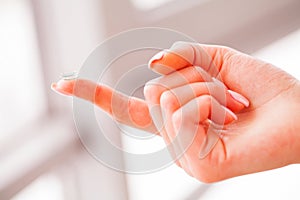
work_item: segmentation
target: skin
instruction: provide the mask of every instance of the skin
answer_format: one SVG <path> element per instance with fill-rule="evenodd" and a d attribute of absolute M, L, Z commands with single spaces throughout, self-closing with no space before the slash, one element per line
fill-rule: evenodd
<path fill-rule="evenodd" d="M 136 99 L 117 92 L 106 86 L 97 85 L 86 80 L 68 81 L 61 81 L 51 86 L 55 90 L 64 94 L 77 96 L 90 101 L 106 111 L 119 121 L 125 124 L 155 133 L 160 134 L 168 145 L 181 129 L 190 137 L 190 130 L 197 131 L 192 143 L 182 157 L 175 162 L 190 175 L 201 181 L 209 183 L 218 181 L 241 175 L 273 169 L 300 162 L 300 82 L 283 71 L 268 63 L 263 62 L 250 56 L 226 47 L 184 43 L 175 43 L 169 50 L 164 52 L 158 58 L 150 60 L 150 68 L 158 73 L 162 74 L 161 78 L 150 81 L 146 86 L 144 92 L 146 100 Z M 201 146 L 206 137 L 207 129 L 204 124 L 205 120 L 212 118 L 211 112 L 214 105 L 225 118 L 223 130 L 227 130 L 209 154 L 203 159 L 198 159 Z M 218 84 L 211 82 L 211 77 L 216 77 L 226 85 L 225 94 L 221 97 L 210 88 L 219 88 Z M 237 101 L 229 94 L 227 89 L 237 92 L 249 100 L 250 105 Z M 151 116 L 149 111 L 153 105 L 159 106 L 164 114 L 161 118 Z M 162 120 L 165 126 L 158 131 L 153 123 L 157 119 Z M 124 113 L 118 113 L 119 108 L 129 110 Z M 197 71 L 195 66 L 200 66 L 204 71 Z M 136 120 L 142 115 L 145 120 Z M 236 114 L 237 119 L 232 115 L 231 110 Z M 180 84 L 176 84 L 177 80 L 181 80 Z"/>

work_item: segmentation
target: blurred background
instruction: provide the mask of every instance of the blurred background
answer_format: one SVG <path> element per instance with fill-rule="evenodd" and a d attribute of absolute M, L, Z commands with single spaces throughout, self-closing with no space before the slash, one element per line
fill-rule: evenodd
<path fill-rule="evenodd" d="M 72 116 L 72 99 L 59 96 L 50 90 L 50 84 L 58 80 L 61 73 L 79 69 L 91 51 L 108 37 L 128 29 L 147 26 L 152 26 L 168 28 L 182 32 L 202 43 L 209 43 L 226 45 L 253 55 L 276 65 L 300 79 L 300 0 L 294 0 L 121 0 L 0 0 L 0 93 L 0 199 L 26 200 L 49 199 L 61 200 L 126 199 L 140 200 L 161 199 L 167 200 L 196 199 L 300 199 L 299 187 L 300 183 L 300 166 L 296 165 L 261 173 L 240 177 L 209 185 L 196 181 L 174 165 L 155 173 L 140 175 L 123 174 L 105 167 L 91 157 L 79 142 Z M 129 143 L 138 148 L 152 148 L 151 143 L 141 145 Z"/>

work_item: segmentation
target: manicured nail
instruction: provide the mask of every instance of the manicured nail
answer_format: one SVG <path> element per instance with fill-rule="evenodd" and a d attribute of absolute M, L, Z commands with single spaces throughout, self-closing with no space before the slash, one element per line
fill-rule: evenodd
<path fill-rule="evenodd" d="M 152 118 L 154 124 L 159 132 L 162 130 L 164 124 L 163 123 L 162 113 L 161 109 L 159 105 L 152 105 L 154 106 L 150 106 L 149 111 Z"/>
<path fill-rule="evenodd" d="M 148 64 L 149 67 L 151 67 L 151 64 L 156 61 L 158 61 L 162 59 L 164 55 L 164 51 L 161 51 L 159 52 L 153 56 L 150 60 Z"/>
<path fill-rule="evenodd" d="M 231 115 L 234 120 L 237 120 L 238 118 L 236 114 L 231 111 L 231 110 L 226 107 L 223 106 L 223 107 L 229 115 Z"/>
<path fill-rule="evenodd" d="M 238 93 L 231 90 L 228 90 L 228 91 L 233 98 L 237 101 L 241 103 L 246 107 L 248 107 L 250 103 L 245 97 Z"/>

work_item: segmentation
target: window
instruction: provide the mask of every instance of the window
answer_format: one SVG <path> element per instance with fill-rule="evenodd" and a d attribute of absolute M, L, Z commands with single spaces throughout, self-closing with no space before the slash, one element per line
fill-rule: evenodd
<path fill-rule="evenodd" d="M 131 1 L 135 7 L 136 6 L 138 9 L 143 10 L 148 10 L 156 8 L 160 6 L 169 2 L 170 2 L 175 0 L 131 0 Z"/>
<path fill-rule="evenodd" d="M 1 70 L 0 79 L 0 91 L 1 95 L 0 102 L 0 119 L 1 123 L 0 130 L 0 144 L 5 141 L 10 137 L 16 137 L 13 133 L 27 123 L 35 120 L 45 112 L 45 97 L 43 91 L 43 82 L 41 74 L 38 50 L 32 13 L 30 7 L 29 1 L 23 0 L 16 0 L 8 1 L 0 1 L 0 66 Z"/>
<path fill-rule="evenodd" d="M 284 70 L 300 80 L 300 61 L 299 57 L 300 47 L 300 29 L 299 29 L 271 44 L 254 53 L 254 56 L 259 57 L 259 58 L 271 63 Z"/>
<path fill-rule="evenodd" d="M 64 200 L 63 186 L 60 179 L 54 174 L 48 173 L 50 174 L 47 174 L 43 175 L 27 186 L 27 187 L 14 197 L 13 196 L 12 200 L 41 200 L 39 199 L 48 200 L 54 200 L 52 199 L 59 200 Z"/>

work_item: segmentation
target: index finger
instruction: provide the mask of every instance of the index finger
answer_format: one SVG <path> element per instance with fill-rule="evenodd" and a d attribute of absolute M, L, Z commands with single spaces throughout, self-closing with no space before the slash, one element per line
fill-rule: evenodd
<path fill-rule="evenodd" d="M 91 81 L 82 79 L 75 80 L 61 80 L 56 83 L 53 83 L 51 87 L 55 91 L 65 95 L 71 96 L 75 96 L 88 101 L 98 106 L 116 120 L 124 124 L 132 127 L 141 129 L 149 132 L 156 133 L 156 129 L 152 121 L 148 108 L 147 103 L 141 99 L 130 97 L 124 94 L 114 90 L 113 88 L 103 85 L 97 84 Z"/>

